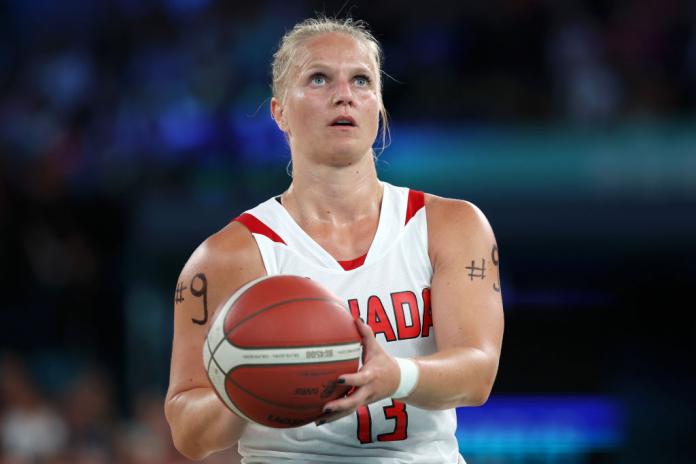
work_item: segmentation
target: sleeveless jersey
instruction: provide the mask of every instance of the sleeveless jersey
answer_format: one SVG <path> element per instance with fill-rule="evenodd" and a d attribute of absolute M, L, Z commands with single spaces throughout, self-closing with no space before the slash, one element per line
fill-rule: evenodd
<path fill-rule="evenodd" d="M 251 231 L 259 249 L 268 275 L 293 274 L 308 277 L 324 285 L 345 301 L 353 316 L 359 316 L 371 326 L 378 340 L 390 355 L 404 357 L 432 354 L 436 350 L 430 308 L 430 291 L 432 268 L 428 253 L 427 226 L 423 193 L 383 183 L 383 196 L 379 220 L 375 236 L 367 254 L 353 261 L 339 262 L 320 246 L 298 225 L 275 197 L 235 218 Z M 365 464 L 424 463 L 442 464 L 462 462 L 455 437 L 456 419 L 455 409 L 435 411 L 425 410 L 391 399 L 386 399 L 358 409 L 354 414 L 318 427 L 313 423 L 298 428 L 276 429 L 249 423 L 239 442 L 239 450 L 245 464 L 270 463 L 357 463 Z"/>

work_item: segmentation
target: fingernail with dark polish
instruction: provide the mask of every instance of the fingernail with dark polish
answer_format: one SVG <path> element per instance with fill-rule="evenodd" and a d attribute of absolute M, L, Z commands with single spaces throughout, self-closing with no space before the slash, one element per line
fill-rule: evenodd
<path fill-rule="evenodd" d="M 345 379 L 341 378 L 340 377 L 337 381 L 337 383 L 341 384 L 345 383 Z"/>
<path fill-rule="evenodd" d="M 325 420 L 321 420 L 317 422 L 316 425 L 316 426 L 320 426 L 325 424 L 326 422 Z"/>
<path fill-rule="evenodd" d="M 323 414 L 326 415 L 330 414 L 334 411 L 332 409 L 328 408 L 326 409 L 324 409 Z"/>

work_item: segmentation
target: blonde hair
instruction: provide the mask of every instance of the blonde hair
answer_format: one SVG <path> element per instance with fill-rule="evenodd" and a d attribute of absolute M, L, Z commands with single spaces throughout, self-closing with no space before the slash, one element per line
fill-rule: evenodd
<path fill-rule="evenodd" d="M 324 16 L 309 18 L 295 25 L 292 30 L 286 33 L 281 40 L 277 50 L 273 55 L 272 68 L 272 94 L 283 103 L 286 95 L 287 82 L 291 73 L 291 69 L 300 47 L 309 39 L 323 34 L 338 33 L 349 35 L 367 46 L 374 60 L 376 68 L 376 82 L 380 104 L 381 130 L 382 147 L 380 149 L 380 153 L 386 148 L 389 134 L 388 116 L 382 98 L 382 81 L 381 77 L 382 51 L 380 44 L 368 28 L 366 22 L 348 17 L 344 19 L 332 18 Z"/>

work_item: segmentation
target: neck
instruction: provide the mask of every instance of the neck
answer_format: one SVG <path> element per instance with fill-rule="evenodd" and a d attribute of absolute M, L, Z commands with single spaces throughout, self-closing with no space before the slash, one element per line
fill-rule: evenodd
<path fill-rule="evenodd" d="M 371 151 L 354 164 L 343 166 L 332 166 L 293 161 L 293 180 L 289 188 L 282 196 L 283 204 L 299 223 L 318 222 L 341 225 L 379 215 L 382 196 L 382 187 L 378 179 Z"/>

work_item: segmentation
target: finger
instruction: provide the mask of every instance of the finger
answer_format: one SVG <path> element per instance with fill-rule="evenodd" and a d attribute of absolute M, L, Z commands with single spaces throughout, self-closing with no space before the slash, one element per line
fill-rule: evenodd
<path fill-rule="evenodd" d="M 371 353 L 380 348 L 379 344 L 376 339 L 373 331 L 370 326 L 366 324 L 360 319 L 355 319 L 355 323 L 359 333 L 361 337 L 363 347 L 361 356 L 363 364 L 366 362 L 370 354 Z"/>
<path fill-rule="evenodd" d="M 315 420 L 315 425 L 320 426 L 325 424 L 331 422 L 338 420 L 344 417 L 348 416 L 354 412 L 354 410 L 345 411 L 328 413 L 323 414 L 316 422 Z"/>
<path fill-rule="evenodd" d="M 338 383 L 355 387 L 360 387 L 368 383 L 371 379 L 371 375 L 369 371 L 366 370 L 362 370 L 352 374 L 344 374 L 339 377 Z"/>
<path fill-rule="evenodd" d="M 334 400 L 330 402 L 325 405 L 323 411 L 330 414 L 335 413 L 341 413 L 353 409 L 357 408 L 361 403 L 361 401 L 358 401 L 354 398 L 355 394 L 350 397 L 345 397 L 340 399 Z"/>
<path fill-rule="evenodd" d="M 324 405 L 323 413 L 315 423 L 318 425 L 322 425 L 325 423 L 332 422 L 348 415 L 355 411 L 358 407 L 365 403 L 365 401 L 356 398 L 353 396 L 343 398 L 338 400 L 334 400 Z"/>
<path fill-rule="evenodd" d="M 315 425 L 322 425 L 326 423 L 326 419 L 334 415 L 333 411 L 329 409 L 325 409 L 322 413 L 315 421 Z"/>
<path fill-rule="evenodd" d="M 362 405 L 368 403 L 369 392 L 365 388 L 361 389 L 356 389 L 352 395 L 330 401 L 324 405 L 323 412 L 338 413 L 353 410 Z"/>
<path fill-rule="evenodd" d="M 356 326 L 360 334 L 363 339 L 374 340 L 375 338 L 374 332 L 368 324 L 364 323 L 360 318 L 355 319 Z"/>
<path fill-rule="evenodd" d="M 325 423 L 332 422 L 348 415 L 355 411 L 360 406 L 364 403 L 360 402 L 356 402 L 355 400 L 346 398 L 341 400 L 336 400 L 326 405 L 325 414 L 320 417 L 320 421 Z"/>

